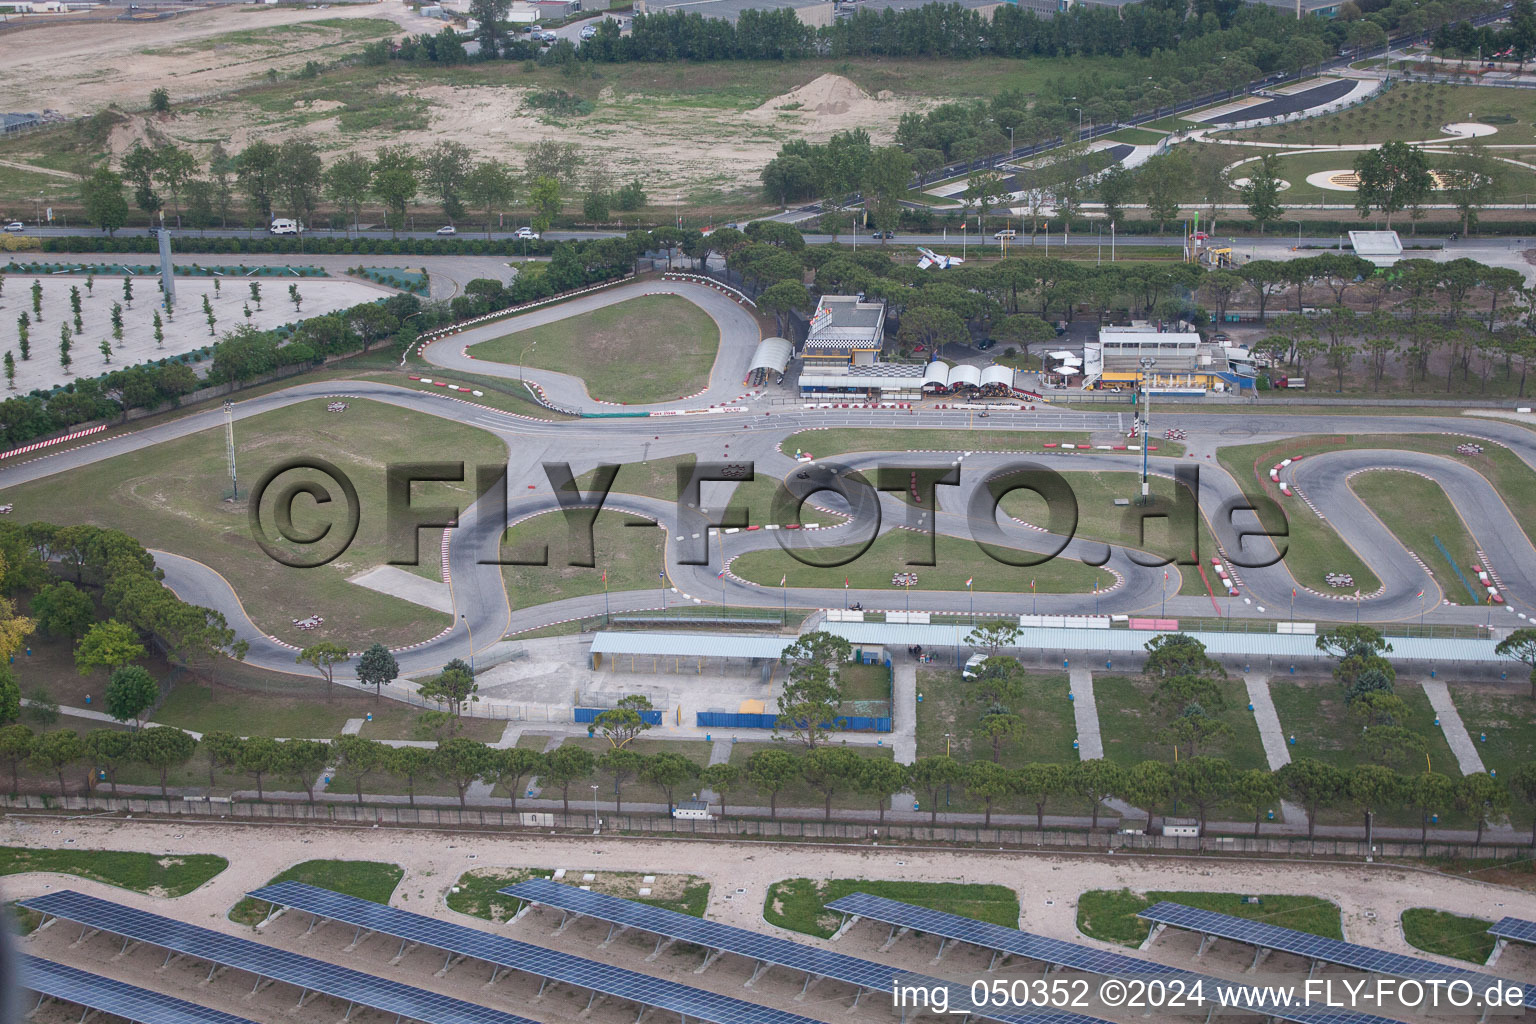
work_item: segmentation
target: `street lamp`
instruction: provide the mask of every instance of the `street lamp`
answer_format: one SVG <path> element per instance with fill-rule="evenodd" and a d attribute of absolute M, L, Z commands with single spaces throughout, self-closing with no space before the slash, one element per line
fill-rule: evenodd
<path fill-rule="evenodd" d="M 1148 452 L 1150 437 L 1150 395 L 1151 373 L 1157 362 L 1155 358 L 1143 356 L 1140 360 L 1143 401 L 1141 413 L 1141 446 L 1143 455 L 1141 503 L 1146 506 L 1149 502 L 1149 477 Z"/>
<path fill-rule="evenodd" d="M 522 351 L 520 354 L 518 368 L 518 379 L 520 383 L 527 384 L 523 379 L 523 365 L 526 357 L 531 350 L 535 350 L 539 340 L 535 339 L 523 347 Z"/>
<path fill-rule="evenodd" d="M 475 672 L 474 665 L 474 654 L 473 647 L 472 628 L 467 619 L 466 614 L 460 613 L 460 620 L 465 624 L 469 643 L 469 651 L 471 674 Z"/>
<path fill-rule="evenodd" d="M 593 795 L 594 835 L 600 834 L 600 821 L 598 817 L 598 784 L 595 783 L 590 785 Z"/>

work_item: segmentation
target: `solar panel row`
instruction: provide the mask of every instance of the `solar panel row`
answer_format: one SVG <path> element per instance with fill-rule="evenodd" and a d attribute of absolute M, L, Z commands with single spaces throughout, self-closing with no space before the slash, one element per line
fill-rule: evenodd
<path fill-rule="evenodd" d="M 50 917 L 55 917 L 197 959 L 250 973 L 324 995 L 395 1014 L 425 1024 L 534 1024 L 525 1018 L 239 938 L 72 891 L 64 890 L 20 901 L 21 905 Z"/>
<path fill-rule="evenodd" d="M 1157 976 L 1203 982 L 1205 992 L 1214 992 L 1218 986 L 1243 988 L 1252 996 L 1243 1004 L 1257 1013 L 1302 1024 L 1395 1024 L 1392 1019 L 1373 1015 L 1316 1008 L 1282 1006 L 1260 997 L 1260 991 L 1129 955 L 1047 937 L 863 893 L 854 893 L 828 903 L 826 908 L 842 914 L 850 914 L 936 936 L 1097 975 L 1106 976 Z"/>
<path fill-rule="evenodd" d="M 1536 922 L 1524 920 L 1512 917 L 1504 917 L 1489 928 L 1488 932 L 1498 938 L 1506 939 L 1529 943 L 1536 943 Z"/>
<path fill-rule="evenodd" d="M 717 1024 L 816 1024 L 810 1018 L 520 941 L 295 882 L 283 882 L 249 892 L 251 897 L 358 927 L 505 967 Z"/>
<path fill-rule="evenodd" d="M 82 1007 L 142 1024 L 253 1024 L 245 1018 L 144 989 L 31 955 L 20 957 L 20 981 L 23 988 L 39 995 L 60 999 Z"/>
<path fill-rule="evenodd" d="M 764 934 L 565 885 L 546 879 L 534 879 L 504 888 L 500 892 L 532 902 L 740 956 L 877 991 L 889 991 L 895 973 L 890 966 Z M 974 1007 L 970 987 L 901 971 L 901 984 L 919 986 L 929 991 L 945 990 L 953 1013 L 972 1007 L 979 1016 L 1006 1024 L 1103 1024 L 1093 1017 L 1049 1008 L 1031 1009 L 1024 1007 L 1002 1014 L 991 1008 Z"/>
<path fill-rule="evenodd" d="M 1423 958 L 1389 952 L 1340 940 L 1322 937 L 1280 926 L 1164 901 L 1140 912 L 1138 916 L 1146 920 L 1305 957 L 1312 960 L 1395 977 L 1463 978 L 1491 982 L 1500 980 L 1491 975 L 1463 968 L 1448 966 Z M 1527 1006 L 1536 1001 L 1536 985 L 1522 983 Z"/>

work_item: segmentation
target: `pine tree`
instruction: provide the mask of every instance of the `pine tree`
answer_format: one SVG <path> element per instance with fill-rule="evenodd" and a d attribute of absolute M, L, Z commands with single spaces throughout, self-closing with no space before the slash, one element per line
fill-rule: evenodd
<path fill-rule="evenodd" d="M 246 319 L 252 319 L 253 313 L 248 303 L 244 303 L 243 306 L 243 313 Z"/>
<path fill-rule="evenodd" d="M 85 284 L 88 295 L 93 295 L 94 281 L 94 274 L 88 274 Z"/>
<path fill-rule="evenodd" d="M 215 329 L 216 319 L 209 296 L 205 294 L 202 296 L 203 308 L 209 328 L 210 336 L 216 335 Z"/>
<path fill-rule="evenodd" d="M 104 338 L 101 342 L 99 348 L 103 355 L 105 362 L 110 363 L 111 359 L 112 346 L 108 340 Z"/>
<path fill-rule="evenodd" d="M 83 333 L 82 308 L 82 301 L 78 286 L 72 285 L 70 291 L 70 303 L 73 316 L 75 333 Z"/>
<path fill-rule="evenodd" d="M 122 305 L 114 302 L 110 318 L 114 340 L 121 342 L 123 335 L 123 309 Z"/>
<path fill-rule="evenodd" d="M 296 312 L 301 309 L 302 297 L 299 291 L 296 283 L 289 285 L 288 292 L 290 300 L 293 302 Z"/>
<path fill-rule="evenodd" d="M 36 320 L 40 323 L 43 319 L 41 311 L 43 289 L 39 280 L 34 280 L 31 289 L 32 302 L 33 312 Z"/>
<path fill-rule="evenodd" d="M 59 349 L 60 355 L 59 362 L 64 371 L 68 374 L 71 363 L 70 350 L 71 347 L 66 325 L 64 334 L 62 335 Z"/>
<path fill-rule="evenodd" d="M 126 303 L 131 309 L 132 297 L 133 299 L 132 281 L 131 277 L 125 277 L 123 283 L 123 296 Z"/>
<path fill-rule="evenodd" d="M 31 319 L 27 313 L 23 311 L 18 318 L 18 343 L 23 362 L 30 359 L 30 348 L 29 335 Z"/>
<path fill-rule="evenodd" d="M 13 354 L 8 350 L 4 354 L 3 360 L 5 376 L 7 380 L 8 388 L 14 390 L 15 386 L 16 364 Z"/>
<path fill-rule="evenodd" d="M 259 283 L 255 281 L 251 281 L 249 285 L 251 298 L 256 304 L 258 311 L 261 307 L 261 296 Z"/>
<path fill-rule="evenodd" d="M 153 331 L 157 346 L 163 346 L 164 337 L 163 322 L 159 310 L 156 310 L 153 316 Z"/>

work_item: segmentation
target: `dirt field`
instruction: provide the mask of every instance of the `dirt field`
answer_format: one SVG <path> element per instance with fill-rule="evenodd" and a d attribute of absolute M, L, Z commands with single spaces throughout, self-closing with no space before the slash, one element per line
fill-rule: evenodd
<path fill-rule="evenodd" d="M 110 131 L 109 148 L 115 159 L 138 141 L 172 141 L 204 156 L 217 138 L 233 153 L 258 139 L 276 142 L 300 136 L 312 140 L 329 160 L 351 150 L 370 154 L 385 146 L 404 146 L 419 152 L 442 140 L 460 141 L 478 156 L 518 160 L 531 144 L 548 139 L 580 145 L 589 164 L 603 163 L 621 180 L 639 176 L 653 202 L 670 202 L 705 194 L 736 194 L 756 190 L 760 171 L 786 140 L 797 136 L 820 142 L 840 131 L 863 127 L 879 142 L 889 142 L 902 114 L 926 105 L 926 100 L 894 98 L 888 91 L 871 96 L 847 78 L 806 69 L 809 82 L 760 103 L 758 97 L 679 96 L 648 92 L 642 83 L 611 82 L 596 90 L 590 115 L 553 118 L 530 107 L 529 97 L 548 88 L 487 81 L 470 84 L 415 75 L 378 74 L 354 87 L 315 86 L 286 97 L 295 87 L 222 101 L 165 118 L 136 114 Z M 570 83 L 551 79 L 549 87 L 564 90 Z"/>
<path fill-rule="evenodd" d="M 443 22 L 420 17 L 400 3 L 334 4 L 323 10 L 238 5 L 193 12 L 173 19 L 149 22 L 61 20 L 56 24 L 6 36 L 7 60 L 0 65 L 0 91 L 11 110 L 54 109 L 69 115 L 86 115 L 114 104 L 130 110 L 147 106 L 149 90 L 163 85 L 177 102 L 210 96 L 258 79 L 272 69 L 284 74 L 302 67 L 308 60 L 334 60 L 336 46 L 396 34 L 439 31 Z"/>

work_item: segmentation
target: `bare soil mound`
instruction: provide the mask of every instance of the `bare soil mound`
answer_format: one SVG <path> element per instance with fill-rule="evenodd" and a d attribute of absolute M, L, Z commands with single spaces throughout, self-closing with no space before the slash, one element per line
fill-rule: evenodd
<path fill-rule="evenodd" d="M 876 102 L 852 81 L 842 76 L 829 73 L 820 76 L 803 86 L 768 101 L 756 109 L 754 113 L 771 114 L 788 109 L 823 115 L 841 115 L 849 113 L 860 105 Z"/>

